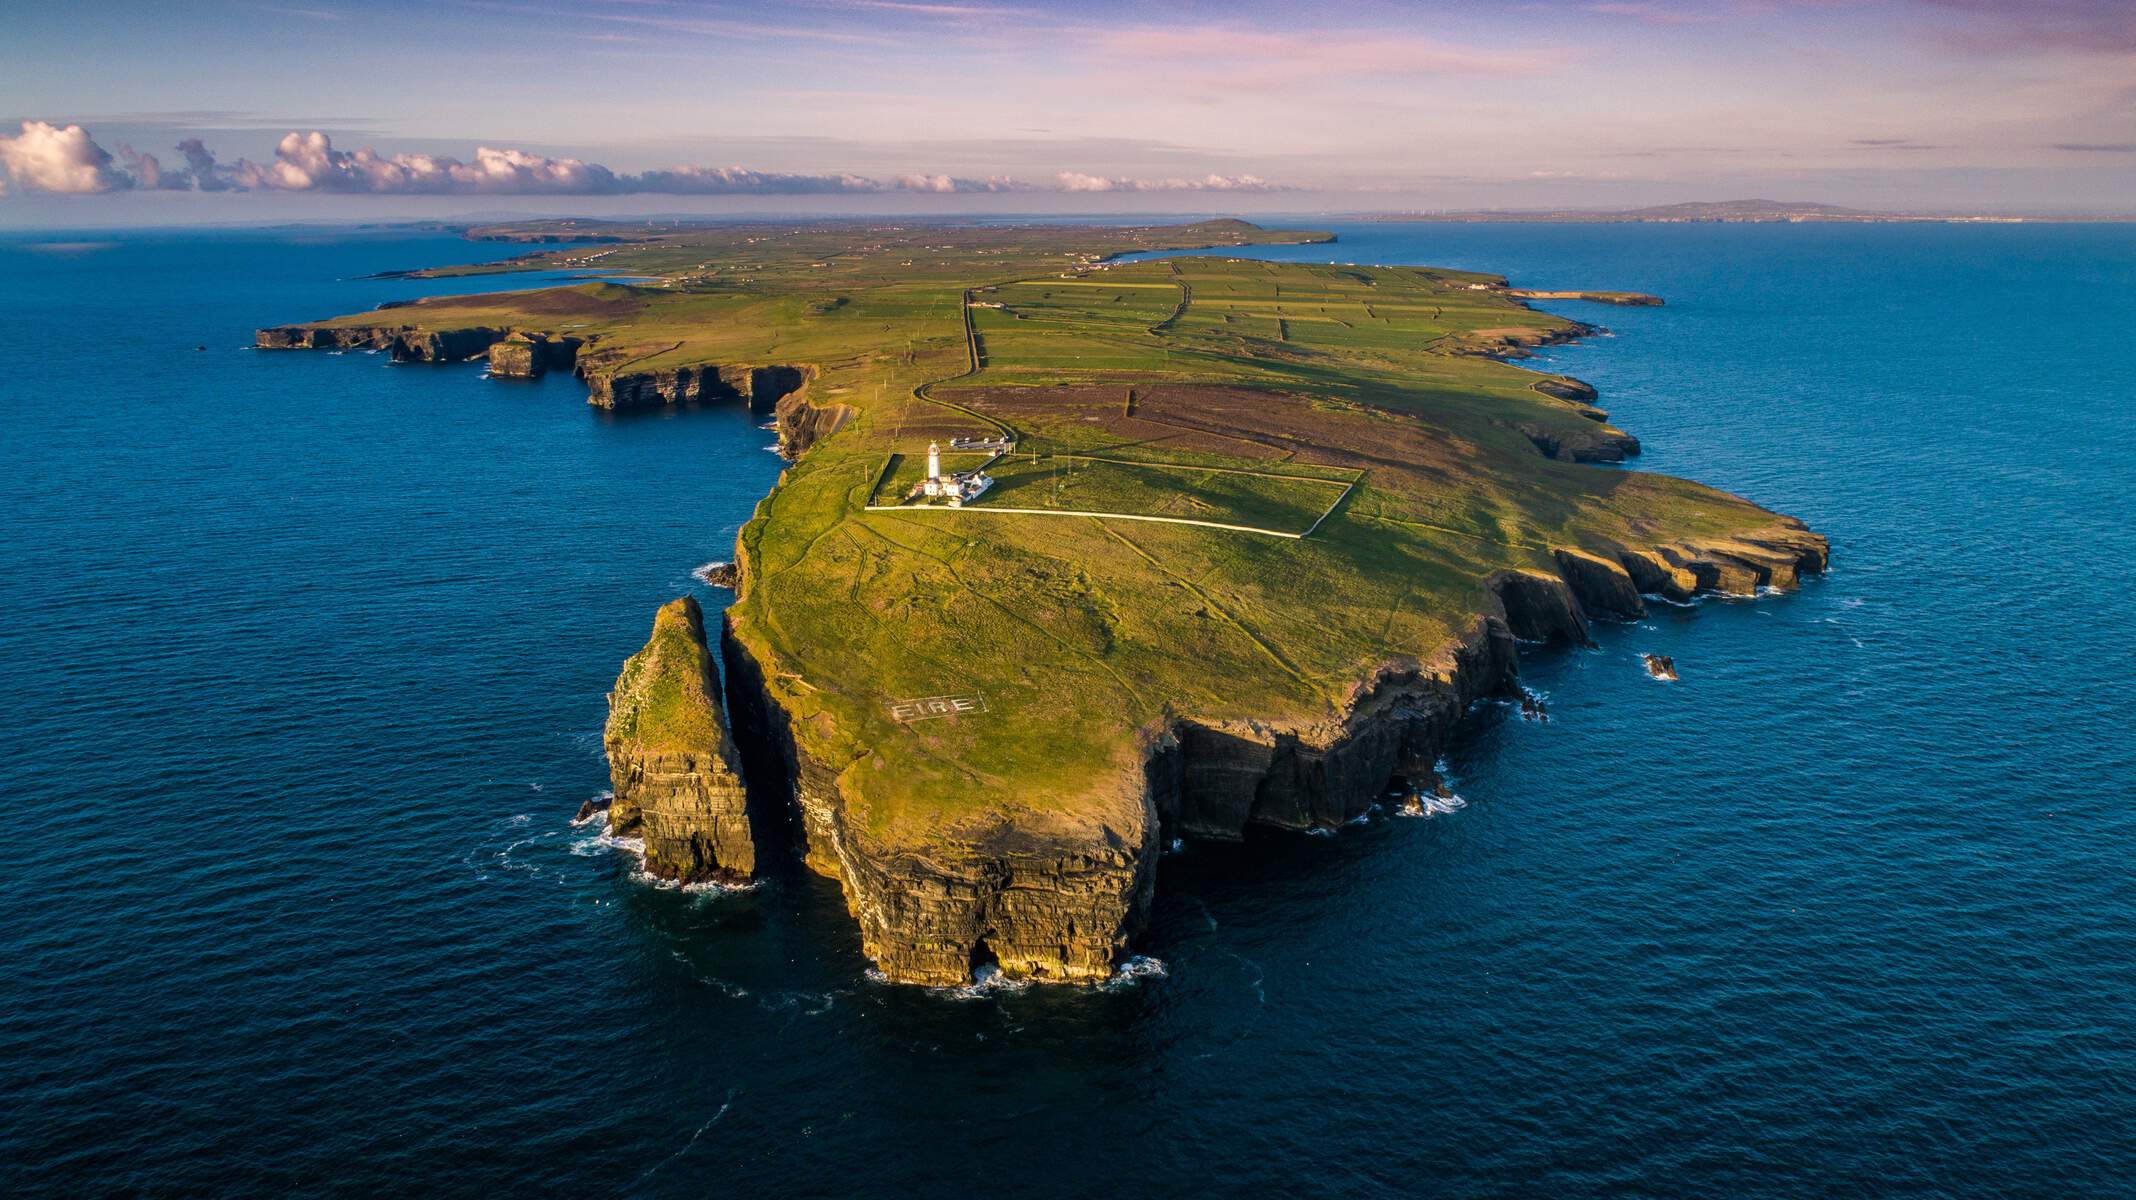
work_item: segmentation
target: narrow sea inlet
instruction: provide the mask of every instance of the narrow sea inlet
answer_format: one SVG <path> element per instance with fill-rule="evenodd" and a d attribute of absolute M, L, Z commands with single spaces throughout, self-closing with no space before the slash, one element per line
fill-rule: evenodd
<path fill-rule="evenodd" d="M 1835 572 L 1794 596 L 1671 608 L 1522 663 L 1551 720 L 1482 709 L 1446 764 L 1458 798 L 1406 819 L 1390 804 L 1331 838 L 1268 836 L 1168 855 L 1136 971 L 1106 988 L 932 992 L 873 984 L 835 887 L 796 871 L 733 895 L 655 887 L 571 814 L 603 787 L 602 698 L 664 600 L 726 601 L 691 572 L 721 558 L 782 465 L 740 409 L 604 418 L 570 377 L 486 381 L 479 366 L 387 365 L 383 354 L 260 355 L 251 329 L 465 286 L 364 276 L 501 254 L 442 235 L 318 231 L 36 236 L 0 240 L 0 308 L 25 344 L 5 379 L 5 782 L 24 814 L 0 890 L 9 948 L 0 983 L 0 1099 L 25 1119 L 0 1132 L 1 1178 L 86 1189 L 375 1192 L 418 1177 L 443 1190 L 897 1195 L 1004 1180 L 1041 1195 L 1108 1187 L 1488 1196 L 1542 1186 L 1665 1195 L 1793 1195 L 1808 1160 L 1839 1190 L 1922 1193 L 2075 1189 L 2128 1162 L 2136 944 L 2128 877 L 2136 746 L 2115 699 L 2136 670 L 2136 602 L 2111 572 L 2136 557 L 2120 434 L 2136 299 L 2136 235 L 2127 226 L 1413 226 L 1337 225 L 1338 244 L 1251 250 L 1272 257 L 1484 269 L 1536 289 L 1627 288 L 1665 297 L 1658 310 L 1539 301 L 1614 334 L 1546 351 L 1544 366 L 1586 379 L 1647 452 L 1631 466 L 1698 478 L 1802 518 L 1833 539 Z M 1652 679 L 1642 655 L 1673 658 L 1678 681 Z M 2083 348 L 2041 369 L 2042 344 Z"/>

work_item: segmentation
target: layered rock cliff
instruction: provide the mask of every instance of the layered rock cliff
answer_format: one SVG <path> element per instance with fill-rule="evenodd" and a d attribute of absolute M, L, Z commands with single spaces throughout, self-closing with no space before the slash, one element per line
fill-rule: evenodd
<path fill-rule="evenodd" d="M 1523 422 L 1514 427 L 1544 456 L 1563 461 L 1590 463 L 1621 463 L 1640 452 L 1641 446 L 1636 437 L 1606 424 L 1606 412 L 1584 406 L 1576 411 L 1593 425 L 1570 424 L 1548 425 L 1538 422 Z"/>
<path fill-rule="evenodd" d="M 582 343 L 579 338 L 524 331 L 516 331 L 488 348 L 489 374 L 501 378 L 531 378 L 539 376 L 551 369 L 569 370 L 574 366 Z"/>
<path fill-rule="evenodd" d="M 441 330 L 425 330 L 410 326 L 288 326 L 263 329 L 256 332 L 256 347 L 263 349 L 385 349 L 395 361 L 428 362 L 457 362 L 479 357 L 507 335 L 507 330 L 481 326 Z"/>
<path fill-rule="evenodd" d="M 742 403 L 780 416 L 782 441 L 791 456 L 842 425 L 852 412 L 843 406 L 815 407 L 798 398 L 813 369 L 804 366 L 703 364 L 650 370 L 630 370 L 616 364 L 628 361 L 629 351 L 613 347 L 595 348 L 587 339 L 546 330 L 478 326 L 428 330 L 408 325 L 323 325 L 274 326 L 256 331 L 258 349 L 382 349 L 396 362 L 459 362 L 487 356 L 493 378 L 533 378 L 551 370 L 575 370 L 587 383 L 589 404 L 614 411 L 636 411 L 701 403 Z"/>
<path fill-rule="evenodd" d="M 1514 636 L 1502 616 L 1480 616 L 1466 636 L 1429 664 L 1410 659 L 1391 660 L 1355 687 L 1338 716 L 1324 723 L 1295 727 L 1249 722 L 1170 721 L 1165 737 L 1154 741 L 1149 767 L 1156 807 L 1172 835 L 1237 840 L 1251 824 L 1294 830 L 1337 827 L 1364 814 L 1397 776 L 1425 777 L 1445 750 L 1462 715 L 1477 701 L 1513 691 L 1518 675 Z"/>
<path fill-rule="evenodd" d="M 774 410 L 781 454 L 790 459 L 797 458 L 818 441 L 836 432 L 856 415 L 856 410 L 849 406 L 835 403 L 820 404 L 811 399 L 805 390 L 796 390 L 778 399 Z"/>
<path fill-rule="evenodd" d="M 807 867 L 840 883 L 867 955 L 891 981 L 941 986 L 967 984 L 979 967 L 994 966 L 1010 977 L 1060 982 L 1101 980 L 1111 975 L 1146 920 L 1160 844 L 1160 817 L 1155 805 L 1163 783 L 1154 778 L 1135 793 L 1094 799 L 1088 809 L 1108 814 L 1098 821 L 1060 821 L 1039 813 L 959 830 L 919 848 L 885 845 L 862 823 L 849 820 L 838 778 L 842 765 L 818 761 L 793 733 L 791 716 L 730 628 L 723 640 L 731 707 L 743 745 L 751 747 L 750 770 L 797 813 Z"/>
<path fill-rule="evenodd" d="M 957 985 L 988 963 L 1013 977 L 1058 981 L 1097 980 L 1115 972 L 1147 918 L 1158 850 L 1171 837 L 1238 839 L 1253 825 L 1299 830 L 1336 827 L 1365 813 L 1395 778 L 1430 779 L 1464 714 L 1478 701 L 1517 691 L 1517 641 L 1587 643 L 1591 619 L 1632 619 L 1644 613 L 1643 591 L 1672 599 L 1745 587 L 1789 587 L 1826 566 L 1825 540 L 1788 518 L 1758 537 L 1643 548 L 1559 549 L 1546 566 L 1498 572 L 1483 582 L 1475 625 L 1434 661 L 1390 660 L 1357 686 L 1331 719 L 1303 726 L 1170 715 L 1142 730 L 1140 778 L 1119 796 L 1093 797 L 1075 807 L 1103 817 L 1070 824 L 1039 815 L 960 831 L 918 850 L 887 845 L 849 818 L 840 780 L 847 763 L 817 761 L 794 729 L 795 716 L 731 622 L 722 639 L 731 706 L 756 778 L 798 813 L 808 867 L 840 882 L 869 958 L 892 981 Z"/>
<path fill-rule="evenodd" d="M 618 411 L 630 411 L 707 402 L 743 402 L 758 408 L 769 408 L 800 387 L 807 377 L 805 368 L 783 365 L 756 366 L 707 364 L 639 371 L 590 369 L 585 372 L 591 405 Z"/>
<path fill-rule="evenodd" d="M 755 844 L 737 752 L 724 720 L 699 604 L 685 596 L 660 608 L 647 646 L 626 662 L 609 699 L 610 711 L 604 735 L 612 782 L 611 829 L 616 835 L 642 837 L 649 874 L 685 882 L 745 880 L 756 872 Z"/>

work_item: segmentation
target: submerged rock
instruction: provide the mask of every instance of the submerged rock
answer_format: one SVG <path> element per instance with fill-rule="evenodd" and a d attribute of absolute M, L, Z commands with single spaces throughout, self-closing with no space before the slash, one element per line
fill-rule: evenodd
<path fill-rule="evenodd" d="M 1546 702 L 1538 694 L 1523 689 L 1518 700 L 1519 709 L 1523 719 L 1541 722 L 1548 722 L 1549 718 Z"/>
<path fill-rule="evenodd" d="M 1560 574 L 1588 617 L 1618 620 L 1631 620 L 1644 616 L 1646 610 L 1636 583 L 1623 565 L 1598 555 L 1560 547 L 1552 553 Z"/>
<path fill-rule="evenodd" d="M 647 872 L 657 877 L 685 882 L 746 880 L 755 870 L 755 849 L 738 759 L 720 704 L 700 607 L 692 597 L 681 597 L 659 609 L 648 645 L 627 661 L 609 698 L 610 711 L 604 737 L 612 780 L 611 829 L 618 836 L 638 836 L 644 841 Z"/>

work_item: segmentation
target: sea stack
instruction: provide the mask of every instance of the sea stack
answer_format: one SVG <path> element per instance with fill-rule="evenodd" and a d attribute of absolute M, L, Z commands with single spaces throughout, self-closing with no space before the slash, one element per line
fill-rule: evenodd
<path fill-rule="evenodd" d="M 683 882 L 747 880 L 755 870 L 755 850 L 738 759 L 720 704 L 700 608 L 694 598 L 683 597 L 667 603 L 657 613 L 649 643 L 625 663 L 612 693 L 604 740 L 612 781 L 611 829 L 616 835 L 642 837 L 649 874 Z"/>
<path fill-rule="evenodd" d="M 515 333 L 488 348 L 489 375 L 499 378 L 533 378 L 545 373 L 547 365 L 546 345 L 544 341 L 523 333 Z"/>

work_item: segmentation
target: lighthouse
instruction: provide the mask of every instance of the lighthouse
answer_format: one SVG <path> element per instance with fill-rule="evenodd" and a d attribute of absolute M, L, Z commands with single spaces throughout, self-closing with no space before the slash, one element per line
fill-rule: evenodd
<path fill-rule="evenodd" d="M 941 464 L 939 443 L 930 441 L 926 462 L 926 475 L 908 494 L 908 500 L 932 501 L 942 500 L 952 507 L 959 507 L 987 490 L 994 482 L 982 469 L 952 474 L 944 473 Z"/>

